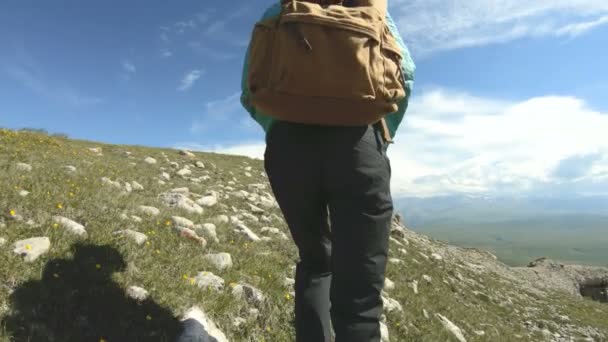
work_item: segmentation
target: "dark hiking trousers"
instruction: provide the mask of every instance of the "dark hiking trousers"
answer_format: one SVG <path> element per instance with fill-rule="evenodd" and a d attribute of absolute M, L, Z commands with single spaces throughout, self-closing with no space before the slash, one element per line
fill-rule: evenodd
<path fill-rule="evenodd" d="M 380 329 L 379 322 L 382 312 L 381 292 L 383 288 L 387 257 L 390 225 L 393 209 L 390 187 L 391 168 L 386 153 L 386 146 L 379 131 L 372 126 L 340 127 L 297 124 L 280 121 L 274 123 L 268 134 L 265 155 L 265 167 L 273 191 L 299 251 L 300 260 L 296 268 L 295 300 L 296 342 L 330 342 L 332 321 L 337 342 L 380 342 Z"/>

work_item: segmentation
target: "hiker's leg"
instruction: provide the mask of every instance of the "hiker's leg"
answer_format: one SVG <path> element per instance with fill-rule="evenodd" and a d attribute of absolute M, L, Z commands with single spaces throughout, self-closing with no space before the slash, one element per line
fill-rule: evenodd
<path fill-rule="evenodd" d="M 330 263 L 331 247 L 327 217 L 327 206 L 321 190 L 319 144 L 315 142 L 315 127 L 280 122 L 274 124 L 267 138 L 267 146 L 265 154 L 265 167 L 272 189 L 288 225 L 300 255 L 300 261 L 296 267 L 295 302 L 295 314 L 296 342 L 330 342 L 329 288 L 331 279 Z"/>
<path fill-rule="evenodd" d="M 372 127 L 352 127 L 341 129 L 335 129 L 335 133 L 326 135 L 327 152 L 324 179 L 328 195 L 332 232 L 332 263 L 333 277 L 331 287 L 331 314 L 336 334 L 336 342 L 373 342 L 380 341 L 379 321 L 382 311 L 381 292 L 383 288 L 388 250 L 388 242 L 393 206 L 390 190 L 390 166 L 381 137 Z"/>

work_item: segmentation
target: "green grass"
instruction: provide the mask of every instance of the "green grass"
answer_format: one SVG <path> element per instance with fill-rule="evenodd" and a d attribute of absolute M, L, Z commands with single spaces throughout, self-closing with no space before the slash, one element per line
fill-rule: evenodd
<path fill-rule="evenodd" d="M 197 177 L 207 171 L 211 180 L 194 184 L 176 175 L 162 153 L 182 165 L 193 161 L 170 149 L 156 149 L 137 146 L 119 146 L 72 140 L 40 133 L 0 130 L 0 213 L 6 226 L 0 232 L 7 242 L 0 250 L 0 341 L 25 341 L 103 339 L 112 342 L 111 336 L 132 336 L 133 341 L 170 341 L 175 332 L 178 316 L 191 305 L 201 305 L 232 341 L 293 341 L 293 300 L 282 283 L 286 276 L 293 277 L 291 267 L 298 258 L 294 244 L 277 239 L 267 242 L 252 243 L 232 232 L 231 224 L 217 224 L 219 244 L 211 243 L 204 249 L 178 236 L 165 222 L 173 215 L 188 217 L 196 223 L 212 222 L 212 218 L 219 214 L 232 215 L 232 208 L 247 209 L 246 201 L 231 197 L 199 216 L 163 206 L 157 198 L 158 194 L 169 189 L 186 186 L 196 193 L 219 189 L 233 180 L 235 190 L 248 190 L 248 183 L 267 183 L 261 161 L 240 157 L 196 152 L 196 159 L 206 163 L 206 169 L 192 169 Z M 433 315 L 440 313 L 465 330 L 468 341 L 513 341 L 515 335 L 522 335 L 521 341 L 536 340 L 527 337 L 521 313 L 526 306 L 555 307 L 574 321 L 597 328 L 608 335 L 608 306 L 561 296 L 538 299 L 536 303 L 518 288 L 491 275 L 477 275 L 465 267 L 459 268 L 451 263 L 433 262 L 417 257 L 419 264 L 412 259 L 427 247 L 411 243 L 406 257 L 398 255 L 397 246 L 391 244 L 391 255 L 402 259 L 405 263 L 399 265 L 389 264 L 387 275 L 397 286 L 388 294 L 403 305 L 403 312 L 386 314 L 392 341 L 448 341 L 452 338 Z M 247 317 L 248 305 L 232 297 L 229 284 L 246 282 L 260 288 L 267 298 L 257 319 L 250 319 L 238 328 L 232 325 L 233 317 Z M 50 252 L 31 263 L 26 263 L 12 252 L 12 242 L 36 236 L 48 236 L 52 242 Z M 222 292 L 204 291 L 191 284 L 190 279 L 202 271 L 210 271 L 224 278 L 227 286 Z M 86 225 L 88 238 L 77 238 L 53 226 L 52 215 L 61 215 Z M 144 191 L 121 195 L 117 190 L 101 185 L 102 176 L 123 182 L 136 181 L 146 187 Z M 229 252 L 235 265 L 229 270 L 217 272 L 202 256 L 210 252 Z M 138 246 L 126 238 L 113 235 L 114 231 L 128 228 L 147 233 L 149 245 Z M 150 292 L 149 300 L 139 305 L 126 297 L 124 291 L 131 285 L 141 286 Z M 162 210 L 158 217 L 150 218 L 136 213 L 138 205 L 152 205 Z M 66 327 L 89 327 L 100 336 L 86 336 L 67 331 Z M 270 224 L 246 222 L 255 231 L 268 224 L 288 232 L 284 222 L 274 221 Z M 161 166 L 171 173 L 173 179 L 165 185 L 157 184 Z M 122 220 L 120 216 L 123 212 L 140 216 L 145 220 L 140 223 Z M 33 165 L 32 172 L 22 172 L 15 169 L 17 161 Z M 420 293 L 416 296 L 406 284 L 415 279 L 419 281 Z M 474 282 L 448 281 L 457 271 Z M 147 155 L 156 158 L 159 164 L 149 165 L 142 161 Z M 104 156 L 96 156 L 88 147 L 102 147 Z M 501 305 L 499 298 L 513 297 L 513 305 Z M 431 284 L 426 284 L 421 278 L 424 273 L 434 278 Z M 19 222 L 10 218 L 11 210 L 25 219 Z M 77 167 L 76 173 L 65 172 L 65 164 Z M 244 166 L 252 166 L 251 177 L 244 175 Z M 487 336 L 477 337 L 473 330 L 484 330 Z M 29 197 L 18 196 L 18 190 L 30 191 Z M 37 225 L 32 228 L 24 222 L 31 218 Z M 423 318 L 422 309 L 426 309 L 432 319 Z M 474 290 L 486 293 L 488 297 L 475 296 Z M 132 159 L 122 153 L 126 150 L 132 152 Z M 277 208 L 268 212 L 282 216 Z"/>

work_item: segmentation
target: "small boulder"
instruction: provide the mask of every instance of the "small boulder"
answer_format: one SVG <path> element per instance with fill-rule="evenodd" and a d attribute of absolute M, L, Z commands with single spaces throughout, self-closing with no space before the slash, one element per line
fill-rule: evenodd
<path fill-rule="evenodd" d="M 127 230 L 123 230 L 115 232 L 114 234 L 118 235 L 122 235 L 126 236 L 130 238 L 138 245 L 143 245 L 148 239 L 147 235 L 143 234 L 143 233 L 128 229 Z"/>
<path fill-rule="evenodd" d="M 258 289 L 250 285 L 246 284 L 236 284 L 232 289 L 232 293 L 237 299 L 244 300 L 249 304 L 254 306 L 259 307 L 264 303 L 265 297 L 262 292 Z"/>
<path fill-rule="evenodd" d="M 193 320 L 200 323 L 196 325 L 190 324 L 184 324 L 185 328 L 177 342 L 194 341 L 200 339 L 200 325 L 204 329 L 211 338 L 208 340 L 215 342 L 229 342 L 225 335 L 209 317 L 198 307 L 194 306 L 187 311 L 182 319 L 182 322 Z"/>
<path fill-rule="evenodd" d="M 461 329 L 448 319 L 440 314 L 436 314 L 436 316 L 441 322 L 445 329 L 451 333 L 459 342 L 466 342 L 466 340 Z"/>
<path fill-rule="evenodd" d="M 217 193 L 213 192 L 211 192 L 206 194 L 195 202 L 198 204 L 207 207 L 211 207 L 217 204 L 218 200 L 218 198 Z"/>
<path fill-rule="evenodd" d="M 4 238 L 0 237 L 0 247 L 1 247 L 6 244 L 7 240 Z"/>
<path fill-rule="evenodd" d="M 210 288 L 216 291 L 221 291 L 224 287 L 224 279 L 210 272 L 200 272 L 194 279 L 195 283 L 199 288 L 204 289 Z"/>
<path fill-rule="evenodd" d="M 196 167 L 201 168 L 205 168 L 205 166 L 203 162 L 199 161 L 198 161 L 195 163 Z"/>
<path fill-rule="evenodd" d="M 110 178 L 106 177 L 102 177 L 101 180 L 104 185 L 110 186 L 118 189 L 122 189 L 122 185 L 118 182 L 116 181 L 112 181 Z"/>
<path fill-rule="evenodd" d="M 194 223 L 190 220 L 182 217 L 176 216 L 174 216 L 171 218 L 172 220 L 175 228 L 180 227 L 184 228 L 193 229 L 194 227 Z"/>
<path fill-rule="evenodd" d="M 54 216 L 52 220 L 60 225 L 69 232 L 78 236 L 84 237 L 88 236 L 84 226 L 76 222 L 64 217 L 58 216 Z"/>
<path fill-rule="evenodd" d="M 203 258 L 206 260 L 219 270 L 222 271 L 228 269 L 230 269 L 233 265 L 231 255 L 228 253 L 218 253 L 216 254 L 208 254 Z"/>
<path fill-rule="evenodd" d="M 157 164 L 157 160 L 151 157 L 146 157 L 144 160 L 145 163 L 153 165 L 153 164 Z"/>
<path fill-rule="evenodd" d="M 143 205 L 138 207 L 138 211 L 146 215 L 153 216 L 157 216 L 160 214 L 160 210 L 158 208 L 150 206 L 143 206 Z"/>
<path fill-rule="evenodd" d="M 19 196 L 24 197 L 28 196 L 31 193 L 25 190 L 21 190 L 18 192 Z"/>
<path fill-rule="evenodd" d="M 139 302 L 143 302 L 144 301 L 149 297 L 149 293 L 143 288 L 136 286 L 130 286 L 127 290 L 126 292 L 127 296 Z"/>
<path fill-rule="evenodd" d="M 19 162 L 19 163 L 16 164 L 16 169 L 19 171 L 28 172 L 32 171 L 32 166 L 28 164 Z"/>
<path fill-rule="evenodd" d="M 170 181 L 171 177 L 167 172 L 162 172 L 160 176 L 161 179 L 159 180 Z"/>
<path fill-rule="evenodd" d="M 140 191 L 144 190 L 144 187 L 139 183 L 135 181 L 132 181 L 131 183 L 132 189 L 136 191 Z"/>
<path fill-rule="evenodd" d="M 245 225 L 241 223 L 237 223 L 235 228 L 234 231 L 241 234 L 245 235 L 249 240 L 254 241 L 259 241 L 262 239 L 252 231 Z"/>
<path fill-rule="evenodd" d="M 206 236 L 214 240 L 215 243 L 219 243 L 219 240 L 217 236 L 216 227 L 214 224 L 210 223 L 205 223 L 201 225 L 200 224 L 200 228 Z"/>
<path fill-rule="evenodd" d="M 177 172 L 178 175 L 184 177 L 188 176 L 192 174 L 192 172 L 190 169 L 186 168 L 183 168 L 178 171 Z"/>
<path fill-rule="evenodd" d="M 50 241 L 48 237 L 36 237 L 23 240 L 20 240 L 14 243 L 14 248 L 13 252 L 23 257 L 25 262 L 30 262 L 34 261 L 39 257 L 44 254 L 48 252 L 50 248 Z"/>
<path fill-rule="evenodd" d="M 384 289 L 386 291 L 390 291 L 394 289 L 395 287 L 395 283 L 391 280 L 389 278 L 385 278 Z"/>
<path fill-rule="evenodd" d="M 77 171 L 77 168 L 71 165 L 66 165 L 68 166 L 64 166 L 64 169 L 67 169 L 65 170 L 72 173 Z"/>
<path fill-rule="evenodd" d="M 193 153 L 187 150 L 180 150 L 179 153 L 181 155 L 192 158 L 197 157 Z"/>
<path fill-rule="evenodd" d="M 226 215 L 217 215 L 214 219 L 215 222 L 219 224 L 225 224 L 230 222 L 230 220 L 228 216 Z"/>

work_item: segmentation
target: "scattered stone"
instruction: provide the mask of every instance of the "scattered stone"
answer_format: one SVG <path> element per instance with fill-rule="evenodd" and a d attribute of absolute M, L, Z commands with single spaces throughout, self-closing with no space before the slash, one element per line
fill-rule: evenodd
<path fill-rule="evenodd" d="M 286 277 L 283 282 L 283 285 L 286 287 L 291 287 L 295 286 L 295 279 L 287 277 Z"/>
<path fill-rule="evenodd" d="M 433 259 L 435 261 L 442 261 L 443 259 L 444 258 L 440 255 L 436 253 L 432 253 L 434 254 L 431 254 L 431 259 Z"/>
<path fill-rule="evenodd" d="M 193 229 L 194 227 L 194 223 L 190 220 L 182 217 L 176 216 L 172 216 L 172 220 L 175 228 L 184 228 Z"/>
<path fill-rule="evenodd" d="M 132 155 L 132 152 L 128 151 L 123 151 L 123 156 L 128 157 Z"/>
<path fill-rule="evenodd" d="M 164 185 L 167 183 L 164 181 L 159 179 L 158 182 L 159 185 Z"/>
<path fill-rule="evenodd" d="M 263 237 L 261 237 L 260 240 L 262 241 L 269 242 L 267 241 L 272 241 L 272 238 L 265 236 Z"/>
<path fill-rule="evenodd" d="M 401 304 L 397 301 L 389 297 L 381 296 L 384 308 L 388 313 L 395 311 L 401 312 L 402 308 Z"/>
<path fill-rule="evenodd" d="M 430 316 L 427 310 L 425 309 L 421 310 L 423 311 L 423 315 L 426 319 L 430 319 Z"/>
<path fill-rule="evenodd" d="M 198 322 L 204 329 L 214 342 L 229 342 L 225 335 L 209 317 L 198 307 L 194 306 L 187 311 L 184 315 L 182 322 L 190 320 L 194 320 Z M 200 337 L 197 325 L 185 325 L 186 329 L 182 334 L 184 336 L 192 336 L 193 340 L 196 338 Z M 187 330 L 192 327 L 193 331 L 189 331 Z M 186 342 L 184 341 L 178 341 L 181 342 Z"/>
<path fill-rule="evenodd" d="M 252 213 L 255 213 L 262 214 L 266 212 L 262 209 L 252 204 L 248 203 L 249 206 Z"/>
<path fill-rule="evenodd" d="M 216 223 L 221 224 L 229 223 L 230 222 L 230 218 L 226 215 L 219 215 L 215 217 L 214 220 Z"/>
<path fill-rule="evenodd" d="M 58 216 L 54 216 L 53 221 L 59 224 L 65 229 L 69 232 L 82 237 L 86 237 L 87 233 L 84 226 L 76 222 L 64 217 Z"/>
<path fill-rule="evenodd" d="M 246 284 L 236 284 L 232 289 L 232 293 L 237 299 L 244 300 L 251 305 L 259 307 L 264 303 L 265 297 L 262 292 L 258 289 L 250 285 Z"/>
<path fill-rule="evenodd" d="M 137 223 L 141 223 L 143 221 L 142 218 L 138 217 L 140 216 L 131 215 L 131 219 L 135 222 Z"/>
<path fill-rule="evenodd" d="M 144 163 L 145 162 L 149 164 L 156 164 L 157 162 L 157 160 L 151 157 L 147 157 L 144 159 Z"/>
<path fill-rule="evenodd" d="M 241 214 L 243 217 L 253 222 L 259 222 L 259 218 L 251 213 L 245 212 Z"/>
<path fill-rule="evenodd" d="M 170 181 L 171 177 L 170 176 L 167 172 L 162 172 L 160 176 L 161 180 Z"/>
<path fill-rule="evenodd" d="M 248 192 L 244 190 L 240 190 L 240 191 L 233 192 L 231 195 L 237 198 L 241 199 L 245 199 L 250 196 Z"/>
<path fill-rule="evenodd" d="M 230 269 L 233 265 L 231 255 L 228 253 L 218 253 L 216 254 L 208 254 L 203 258 L 209 262 L 215 267 L 221 271 L 228 269 Z"/>
<path fill-rule="evenodd" d="M 211 207 L 217 204 L 218 200 L 218 198 L 217 193 L 213 192 L 209 192 L 211 193 L 206 194 L 201 198 L 196 201 L 197 204 L 207 207 Z"/>
<path fill-rule="evenodd" d="M 43 254 L 47 253 L 50 248 L 50 241 L 48 237 L 36 237 L 27 239 L 23 240 L 20 240 L 14 243 L 14 248 L 13 252 L 23 257 L 25 262 L 30 262 L 34 261 Z"/>
<path fill-rule="evenodd" d="M 403 244 L 393 237 L 392 236 L 388 239 L 393 242 L 399 246 L 403 246 Z"/>
<path fill-rule="evenodd" d="M 234 327 L 238 329 L 239 328 L 244 324 L 246 323 L 246 320 L 244 318 L 240 317 L 237 317 L 233 319 L 232 323 Z"/>
<path fill-rule="evenodd" d="M 485 336 L 486 332 L 485 334 L 485 331 L 481 330 L 475 330 L 474 333 L 478 336 Z"/>
<path fill-rule="evenodd" d="M 193 153 L 187 150 L 180 150 L 179 153 L 181 155 L 192 158 L 197 157 Z"/>
<path fill-rule="evenodd" d="M 169 192 L 165 193 L 160 193 L 159 197 L 164 204 L 172 207 L 176 207 L 184 210 L 189 213 L 198 214 L 203 214 L 204 209 L 186 196 L 182 194 L 173 192 Z"/>
<path fill-rule="evenodd" d="M 381 342 L 390 342 L 390 338 L 388 328 L 384 322 L 380 322 L 380 328 L 381 338 Z"/>
<path fill-rule="evenodd" d="M 235 228 L 234 231 L 241 234 L 245 235 L 246 237 L 252 241 L 259 241 L 261 240 L 259 236 L 257 235 L 252 231 L 247 226 L 242 223 L 237 223 Z"/>
<path fill-rule="evenodd" d="M 250 172 L 246 172 L 243 174 L 247 177 L 252 177 L 252 174 Z"/>
<path fill-rule="evenodd" d="M 129 229 L 125 230 L 121 230 L 113 233 L 117 235 L 122 235 L 126 236 L 130 238 L 138 245 L 143 245 L 148 239 L 148 238 L 145 234 L 132 230 Z"/>
<path fill-rule="evenodd" d="M 160 210 L 158 208 L 150 206 L 143 206 L 143 205 L 138 207 L 138 211 L 146 215 L 153 216 L 157 216 L 160 214 Z"/>
<path fill-rule="evenodd" d="M 127 296 L 139 302 L 143 302 L 144 301 L 148 298 L 149 294 L 145 289 L 137 286 L 130 286 L 127 290 L 126 292 Z"/>
<path fill-rule="evenodd" d="M 196 286 L 202 289 L 206 289 L 210 288 L 220 292 L 224 287 L 224 279 L 210 272 L 203 271 L 199 273 L 194 279 Z"/>
<path fill-rule="evenodd" d="M 175 228 L 179 233 L 181 236 L 194 241 L 199 244 L 204 248 L 206 247 L 207 243 L 207 241 L 203 238 L 197 235 L 195 231 L 191 229 L 177 226 Z"/>
<path fill-rule="evenodd" d="M 391 280 L 389 278 L 385 278 L 384 289 L 386 291 L 390 291 L 394 289 L 395 287 L 395 283 Z"/>
<path fill-rule="evenodd" d="M 187 168 L 184 168 L 178 171 L 177 172 L 178 175 L 184 177 L 188 176 L 192 174 L 192 172 L 191 170 Z"/>
<path fill-rule="evenodd" d="M 440 314 L 436 314 L 436 315 L 446 330 L 452 333 L 459 342 L 466 342 L 466 340 L 461 329 L 453 323 L 448 319 Z"/>
<path fill-rule="evenodd" d="M 101 180 L 104 185 L 106 185 L 114 187 L 118 189 L 121 189 L 122 187 L 120 183 L 116 181 L 112 181 L 110 178 L 106 177 L 102 177 Z"/>
<path fill-rule="evenodd" d="M 215 243 L 219 243 L 219 240 L 217 236 L 216 227 L 214 224 L 210 223 L 204 223 L 204 224 L 200 226 L 200 229 L 209 237 L 214 240 Z"/>
<path fill-rule="evenodd" d="M 286 234 L 281 231 L 277 228 L 268 227 L 264 227 L 260 229 L 261 233 L 269 233 L 271 234 L 280 236 L 282 240 L 287 240 L 289 239 Z"/>
<path fill-rule="evenodd" d="M 423 275 L 422 277 L 424 281 L 425 280 L 427 283 L 431 283 L 432 282 L 432 278 L 431 277 L 427 275 Z"/>
<path fill-rule="evenodd" d="M 102 148 L 98 147 L 93 147 L 95 148 L 88 148 L 89 151 L 93 153 L 98 154 L 98 155 L 102 153 Z"/>
<path fill-rule="evenodd" d="M 260 221 L 266 223 L 271 223 L 272 221 L 270 217 L 266 216 L 261 216 Z"/>
<path fill-rule="evenodd" d="M 179 188 L 175 188 L 170 191 L 172 193 L 182 194 L 183 195 L 188 196 L 190 195 L 190 191 L 188 187 L 183 187 Z"/>
<path fill-rule="evenodd" d="M 418 282 L 419 281 L 415 280 L 410 283 L 409 282 L 409 286 L 414 290 L 412 291 L 416 294 L 420 293 L 418 291 Z"/>
<path fill-rule="evenodd" d="M 174 168 L 179 168 L 179 164 L 176 162 L 170 162 L 170 166 Z"/>
<path fill-rule="evenodd" d="M 126 182 L 124 186 L 125 190 L 127 193 L 131 193 L 133 189 L 132 188 L 131 184 L 128 182 Z"/>
<path fill-rule="evenodd" d="M 5 238 L 1 238 L 0 236 L 0 247 L 1 247 L 6 244 L 7 240 Z"/>
<path fill-rule="evenodd" d="M 77 170 L 77 168 L 71 165 L 64 166 L 64 168 L 69 172 L 76 172 Z"/>
<path fill-rule="evenodd" d="M 205 168 L 205 167 L 204 163 L 200 161 L 196 161 L 195 166 L 199 168 Z"/>
<path fill-rule="evenodd" d="M 256 308 L 250 308 L 248 311 L 251 319 L 256 320 L 258 318 L 259 314 L 259 310 Z"/>
<path fill-rule="evenodd" d="M 28 196 L 31 193 L 25 190 L 21 190 L 18 192 L 19 196 L 24 197 Z"/>
<path fill-rule="evenodd" d="M 400 264 L 404 262 L 400 259 L 396 258 L 389 258 L 388 261 L 389 263 L 394 264 Z"/>

